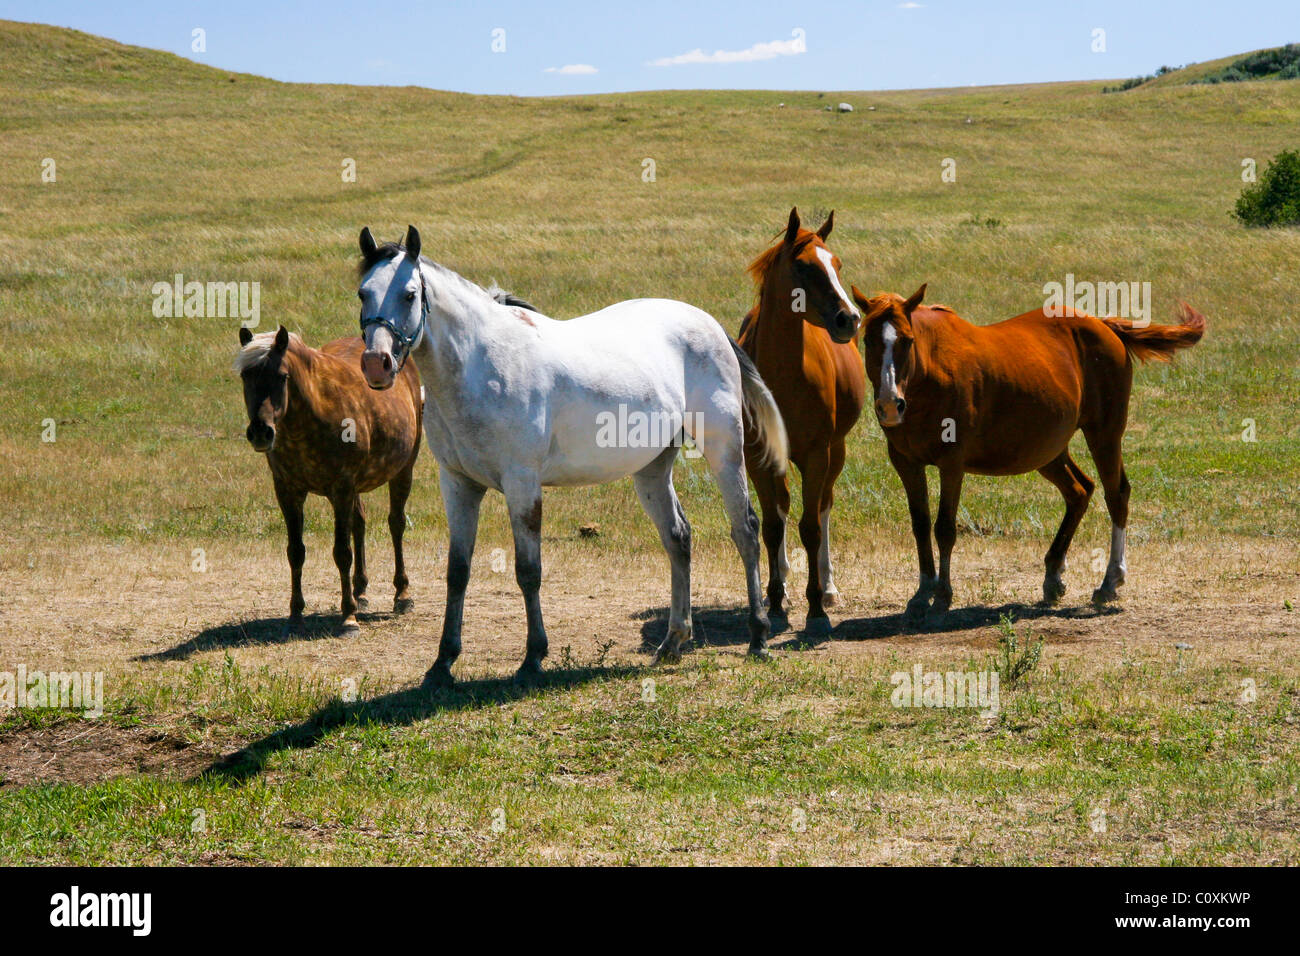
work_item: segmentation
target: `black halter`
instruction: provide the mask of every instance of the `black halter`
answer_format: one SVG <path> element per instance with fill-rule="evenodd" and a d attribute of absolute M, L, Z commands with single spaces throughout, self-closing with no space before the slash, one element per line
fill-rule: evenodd
<path fill-rule="evenodd" d="M 397 366 L 393 376 L 400 374 L 412 348 L 424 331 L 430 306 L 426 283 L 422 268 L 417 260 L 416 267 L 420 277 L 421 313 L 420 320 L 415 330 L 409 337 L 404 335 L 394 322 L 385 316 L 379 315 L 367 318 L 363 314 L 360 319 L 360 326 L 363 338 L 368 327 L 378 326 L 388 329 L 396 344 L 401 346 L 400 356 L 396 356 Z"/>

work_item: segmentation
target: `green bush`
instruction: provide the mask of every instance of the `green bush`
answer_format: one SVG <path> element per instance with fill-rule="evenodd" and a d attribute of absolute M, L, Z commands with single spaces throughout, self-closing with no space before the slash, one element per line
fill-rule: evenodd
<path fill-rule="evenodd" d="M 1260 79 L 1291 79 L 1300 77 L 1300 44 L 1294 44 L 1262 51 L 1237 59 L 1231 64 L 1192 82 L 1194 84 L 1215 84 L 1223 82 L 1237 82 Z"/>
<path fill-rule="evenodd" d="M 1248 185 L 1236 202 L 1235 215 L 1246 226 L 1300 225 L 1300 151 L 1284 150 L 1272 159 L 1256 183 Z"/>

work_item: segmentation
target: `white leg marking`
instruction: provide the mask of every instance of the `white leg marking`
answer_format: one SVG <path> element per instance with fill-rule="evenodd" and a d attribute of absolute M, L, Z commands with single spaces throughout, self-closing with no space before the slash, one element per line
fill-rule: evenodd
<path fill-rule="evenodd" d="M 787 547 L 787 536 L 788 524 L 783 523 L 782 528 L 782 535 L 780 547 L 778 553 L 778 573 L 780 581 L 784 584 L 788 580 L 790 569 Z"/>
<path fill-rule="evenodd" d="M 819 578 L 824 594 L 834 594 L 838 592 L 833 579 L 833 570 L 830 552 L 829 528 L 830 508 L 821 514 L 821 541 L 819 553 Z"/>
<path fill-rule="evenodd" d="M 1126 529 L 1113 525 L 1112 530 L 1110 557 L 1106 575 L 1106 582 L 1116 587 L 1124 583 L 1126 579 Z"/>

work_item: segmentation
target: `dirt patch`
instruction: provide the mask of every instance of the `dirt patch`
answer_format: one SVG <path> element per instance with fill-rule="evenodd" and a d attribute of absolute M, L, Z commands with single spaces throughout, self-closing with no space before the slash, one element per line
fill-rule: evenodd
<path fill-rule="evenodd" d="M 213 754 L 176 736 L 148 728 L 124 728 L 107 723 L 70 722 L 53 727 L 13 730 L 0 736 L 0 791 L 42 783 L 68 783 L 84 785 L 123 775 L 146 774 L 169 776 L 190 776 L 199 772 L 210 763 Z"/>

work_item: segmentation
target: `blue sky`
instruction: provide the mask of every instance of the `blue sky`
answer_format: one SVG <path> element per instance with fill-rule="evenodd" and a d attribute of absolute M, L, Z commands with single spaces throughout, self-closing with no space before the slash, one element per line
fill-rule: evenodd
<path fill-rule="evenodd" d="M 499 0 L 391 3 L 320 0 L 316 2 L 139 0 L 129 3 L 58 0 L 0 0 L 0 18 L 66 26 L 137 45 L 167 50 L 213 66 L 290 81 L 412 85 L 469 92 L 539 95 L 677 88 L 869 90 L 1125 77 L 1300 39 L 1300 0 L 1167 0 L 1163 3 L 1059 0 L 917 0 L 911 4 L 892 0 L 752 0 L 721 4 L 672 0 Z M 205 30 L 206 52 L 191 50 L 193 29 Z M 1097 29 L 1104 31 L 1104 52 L 1093 52 Z"/>

